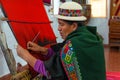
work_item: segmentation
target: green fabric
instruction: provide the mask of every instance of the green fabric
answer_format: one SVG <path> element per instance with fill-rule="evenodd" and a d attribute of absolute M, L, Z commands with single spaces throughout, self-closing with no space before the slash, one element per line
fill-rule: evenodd
<path fill-rule="evenodd" d="M 104 49 L 103 45 L 102 40 L 98 35 L 96 31 L 96 28 L 94 27 L 88 27 L 82 26 L 84 27 L 80 27 L 75 31 L 68 35 L 67 39 L 65 40 L 69 41 L 70 40 L 73 46 L 75 54 L 77 58 L 81 74 L 82 78 L 82 80 L 106 80 L 105 69 L 104 51 Z"/>

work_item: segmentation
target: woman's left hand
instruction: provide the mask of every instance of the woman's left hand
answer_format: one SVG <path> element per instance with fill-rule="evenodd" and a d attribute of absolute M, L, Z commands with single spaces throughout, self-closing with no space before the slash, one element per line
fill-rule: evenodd
<path fill-rule="evenodd" d="M 21 58 L 25 59 L 27 56 L 28 54 L 29 56 L 29 53 L 27 49 L 25 49 L 19 45 L 17 45 L 17 53 Z"/>
<path fill-rule="evenodd" d="M 37 60 L 36 58 L 31 55 L 27 49 L 25 49 L 19 45 L 17 45 L 17 53 L 20 57 L 26 61 L 33 67 L 34 67 L 34 65 Z"/>

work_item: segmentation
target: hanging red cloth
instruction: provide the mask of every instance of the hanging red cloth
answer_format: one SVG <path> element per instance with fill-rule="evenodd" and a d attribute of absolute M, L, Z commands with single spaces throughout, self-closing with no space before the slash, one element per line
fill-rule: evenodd
<path fill-rule="evenodd" d="M 8 18 L 10 27 L 14 34 L 16 38 L 16 39 L 21 46 L 25 48 L 26 48 L 26 45 L 28 41 L 32 41 L 39 32 L 39 36 L 36 38 L 35 42 L 42 45 L 46 46 L 48 44 L 52 43 L 56 43 L 56 38 L 54 33 L 51 27 L 50 22 L 49 20 L 43 4 L 42 0 L 0 0 L 2 7 L 6 17 Z M 34 52 L 34 53 L 31 54 L 37 58 L 44 60 L 46 59 L 41 55 Z M 32 72 L 33 78 L 36 74 L 31 67 L 30 69 Z"/>

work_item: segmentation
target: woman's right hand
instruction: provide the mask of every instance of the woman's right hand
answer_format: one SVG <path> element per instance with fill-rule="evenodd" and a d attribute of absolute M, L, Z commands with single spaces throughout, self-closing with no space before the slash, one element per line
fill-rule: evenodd
<path fill-rule="evenodd" d="M 39 52 L 44 55 L 47 55 L 48 51 L 48 48 L 44 47 L 41 46 L 37 44 L 30 41 L 27 43 L 27 49 L 30 50 L 34 51 Z"/>
<path fill-rule="evenodd" d="M 40 50 L 41 48 L 39 47 L 42 47 L 37 44 L 30 41 L 27 43 L 27 49 L 30 50 L 38 52 L 42 50 Z"/>

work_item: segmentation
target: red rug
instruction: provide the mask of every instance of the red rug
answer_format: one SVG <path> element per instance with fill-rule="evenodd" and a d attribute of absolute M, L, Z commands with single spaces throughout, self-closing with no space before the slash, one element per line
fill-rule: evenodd
<path fill-rule="evenodd" d="M 105 80 L 120 80 L 120 72 L 108 72 L 106 73 L 107 79 Z"/>

